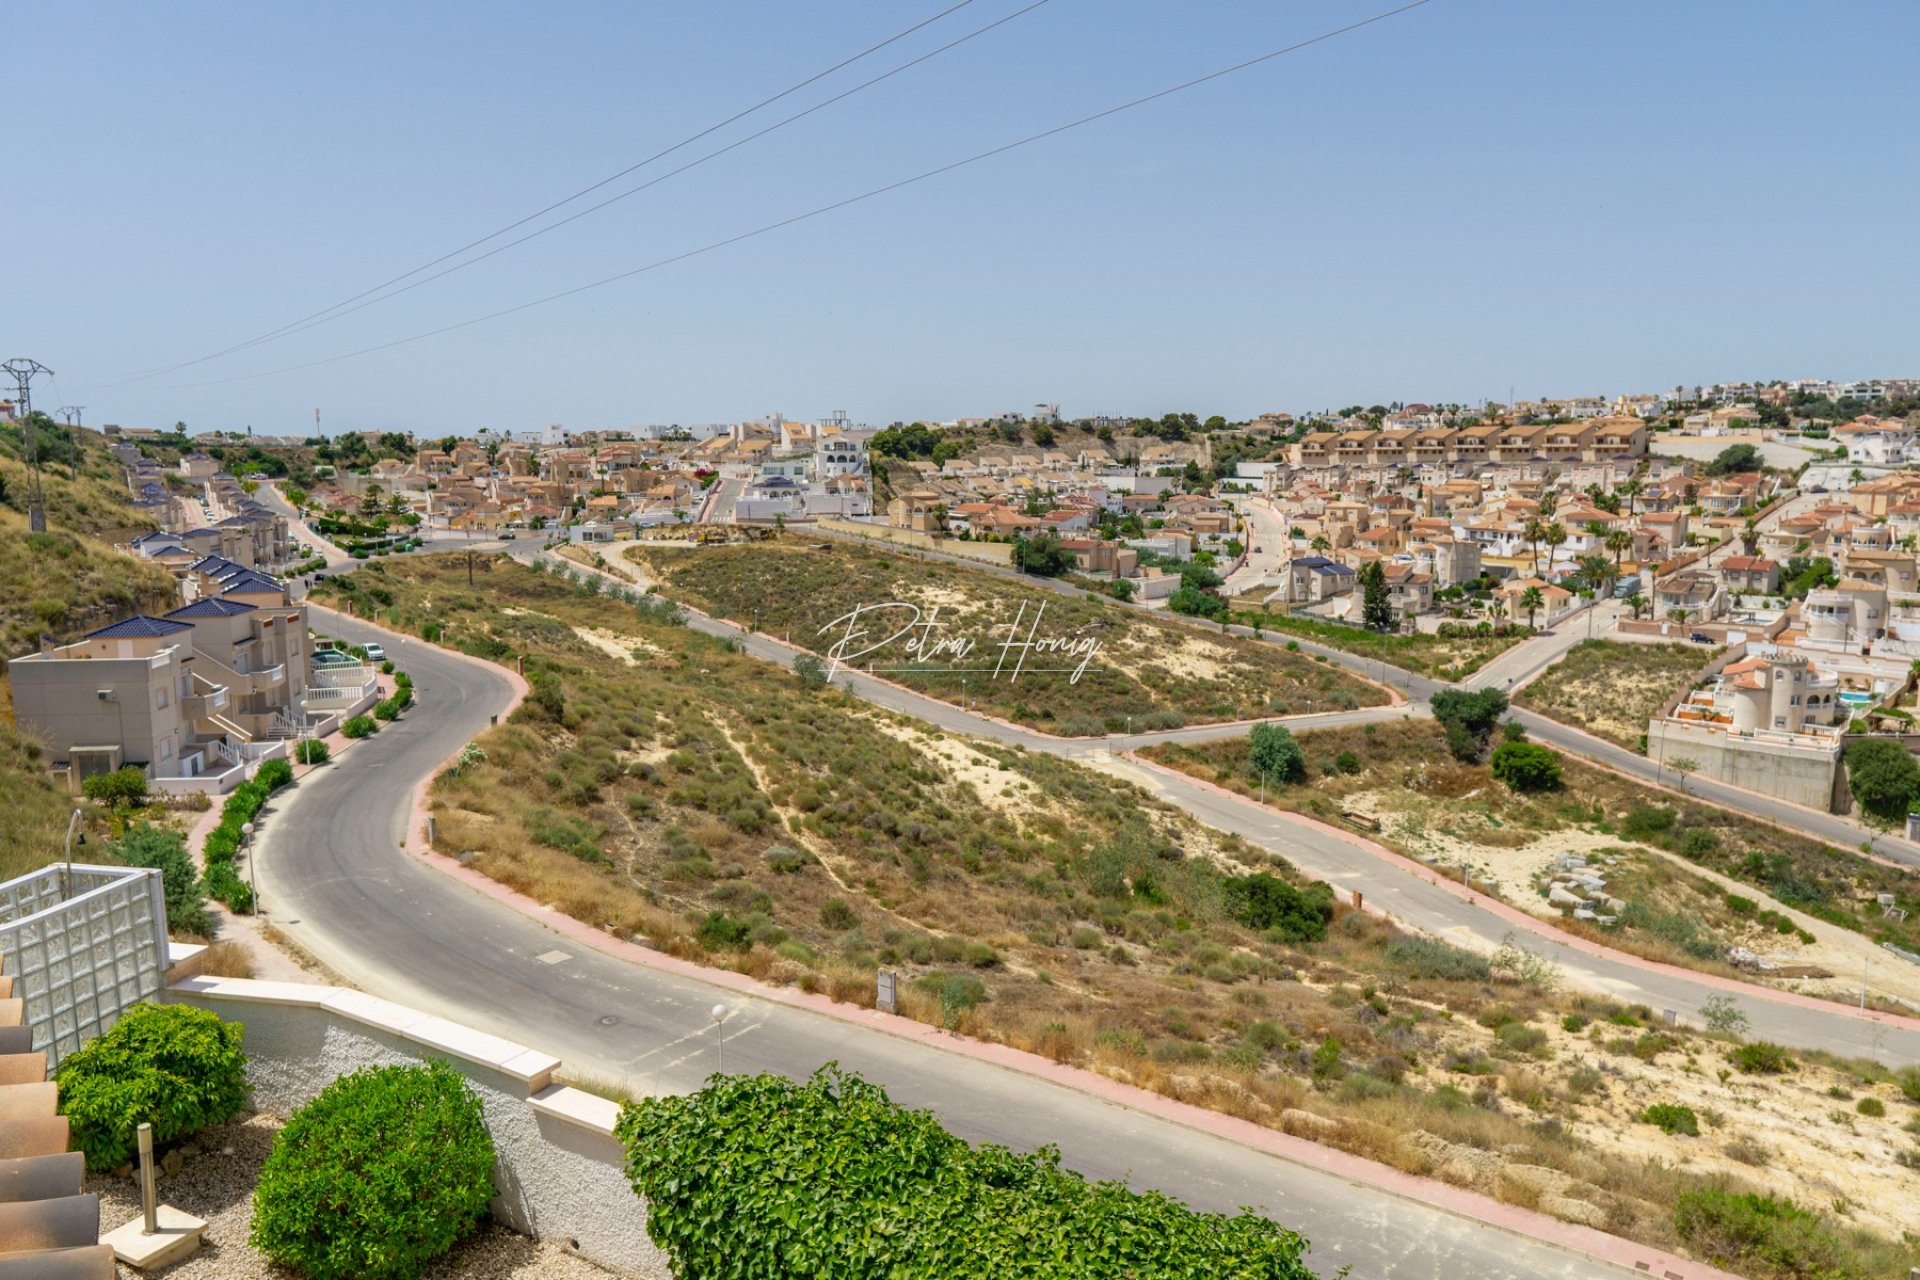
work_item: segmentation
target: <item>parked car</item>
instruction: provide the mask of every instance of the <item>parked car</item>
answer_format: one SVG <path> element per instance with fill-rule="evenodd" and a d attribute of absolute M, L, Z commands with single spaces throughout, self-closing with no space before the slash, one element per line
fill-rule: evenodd
<path fill-rule="evenodd" d="M 328 649 L 314 652 L 310 660 L 312 666 L 319 667 L 351 665 L 355 662 L 351 655 L 339 650 Z"/>
<path fill-rule="evenodd" d="M 368 660 L 377 663 L 387 661 L 387 654 L 383 646 L 377 643 L 370 643 L 363 646 Z"/>
<path fill-rule="evenodd" d="M 501 540 L 515 540 L 517 535 L 513 531 L 509 530 L 504 532 L 500 535 Z"/>
<path fill-rule="evenodd" d="M 1715 643 L 1713 637 L 1706 633 L 1700 632 L 1693 632 L 1689 638 L 1691 642 L 1699 644 L 1711 644 Z"/>

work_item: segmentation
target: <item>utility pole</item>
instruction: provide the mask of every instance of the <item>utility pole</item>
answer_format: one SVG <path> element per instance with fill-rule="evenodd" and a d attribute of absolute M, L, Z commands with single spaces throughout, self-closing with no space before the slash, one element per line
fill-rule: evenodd
<path fill-rule="evenodd" d="M 36 434 L 31 421 L 31 379 L 38 374 L 50 375 L 54 372 L 32 358 L 14 358 L 0 365 L 14 380 L 17 389 L 16 403 L 22 424 L 29 478 L 28 512 L 30 533 L 46 532 L 46 517 Z"/>
<path fill-rule="evenodd" d="M 77 480 L 77 465 L 80 446 L 78 435 L 73 429 L 81 426 L 85 406 L 63 406 L 55 412 L 64 419 L 69 428 L 69 453 L 70 477 Z"/>

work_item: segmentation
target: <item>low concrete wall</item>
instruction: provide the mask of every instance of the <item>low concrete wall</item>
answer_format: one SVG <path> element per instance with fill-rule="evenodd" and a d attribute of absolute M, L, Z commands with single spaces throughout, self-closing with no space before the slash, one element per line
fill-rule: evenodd
<path fill-rule="evenodd" d="M 560 1060 L 518 1044 L 350 990 L 302 984 L 199 977 L 175 982 L 164 995 L 167 1000 L 201 1007 L 242 1025 L 254 1107 L 284 1116 L 314 1097 L 335 1078 L 364 1067 L 417 1063 L 428 1057 L 441 1057 L 467 1078 L 480 1100 L 497 1151 L 493 1217 L 523 1234 L 559 1242 L 602 1268 L 641 1280 L 669 1280 L 669 1262 L 646 1235 L 646 1210 L 624 1178 L 624 1153 L 612 1134 L 618 1104 L 551 1082 Z"/>
<path fill-rule="evenodd" d="M 826 531 L 907 548 L 931 551 L 1005 567 L 1012 564 L 1013 547 L 1012 543 L 991 543 L 932 536 L 925 533 L 886 526 L 833 519 L 822 519 L 816 522 L 816 528 Z"/>

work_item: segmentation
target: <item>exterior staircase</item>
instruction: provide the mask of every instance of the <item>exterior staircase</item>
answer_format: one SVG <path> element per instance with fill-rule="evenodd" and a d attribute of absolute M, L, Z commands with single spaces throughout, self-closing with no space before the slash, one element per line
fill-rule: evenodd
<path fill-rule="evenodd" d="M 0 972 L 0 1280 L 113 1280 L 116 1274 L 114 1249 L 100 1241 L 100 1206 L 97 1194 L 83 1193 L 84 1157 L 68 1150 L 69 1121 L 57 1112 L 57 1085 L 46 1081 L 46 1053 L 32 1050 L 32 1030 L 23 1025 L 24 1001 L 12 995 L 13 979 Z"/>

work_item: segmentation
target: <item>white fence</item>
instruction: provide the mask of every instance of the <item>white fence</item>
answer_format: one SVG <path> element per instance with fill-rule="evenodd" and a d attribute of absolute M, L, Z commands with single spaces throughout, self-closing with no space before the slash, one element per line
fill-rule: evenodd
<path fill-rule="evenodd" d="M 14 995 L 25 1000 L 25 1023 L 33 1029 L 35 1047 L 47 1053 L 49 1067 L 113 1025 L 128 1006 L 160 996 L 169 957 L 161 874 L 157 870 L 89 865 L 54 865 L 0 885 L 0 955 L 5 957 L 5 972 L 15 979 Z"/>

